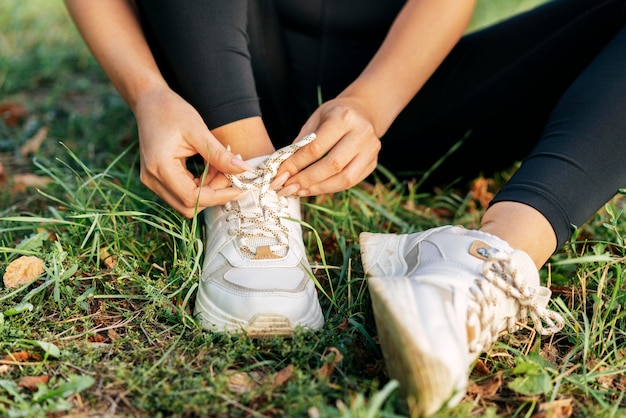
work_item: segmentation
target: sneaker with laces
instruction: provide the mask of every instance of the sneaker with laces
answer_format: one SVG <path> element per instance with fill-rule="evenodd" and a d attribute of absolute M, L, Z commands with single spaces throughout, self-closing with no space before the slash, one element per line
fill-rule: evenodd
<path fill-rule="evenodd" d="M 297 327 L 320 329 L 324 322 L 311 269 L 307 260 L 301 227 L 298 222 L 301 218 L 299 198 L 281 197 L 268 187 L 280 164 L 295 151 L 313 139 L 315 135 L 311 135 L 272 154 L 247 161 L 256 171 L 230 177 L 232 184 L 244 191 L 239 198 L 224 205 L 205 209 L 204 214 L 206 229 L 203 269 L 195 304 L 195 314 L 205 329 L 220 332 L 243 332 L 251 338 L 270 336 L 291 336 Z"/>
<path fill-rule="evenodd" d="M 504 241 L 490 234 L 455 226 L 445 226 L 413 234 L 391 234 L 361 233 L 360 239 L 362 262 L 368 281 L 376 323 L 389 377 L 399 381 L 401 391 L 406 397 L 412 416 L 430 416 L 445 406 L 450 407 L 458 404 L 466 392 L 471 364 L 497 340 L 502 333 L 516 331 L 530 316 L 538 333 L 545 335 L 553 334 L 563 327 L 563 318 L 557 313 L 546 308 L 551 295 L 549 288 L 540 286 L 539 276 L 535 264 L 525 252 L 513 249 Z"/>

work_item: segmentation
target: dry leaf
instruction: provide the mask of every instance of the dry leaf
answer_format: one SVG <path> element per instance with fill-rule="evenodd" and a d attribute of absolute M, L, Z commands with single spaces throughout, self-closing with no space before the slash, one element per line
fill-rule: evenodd
<path fill-rule="evenodd" d="M 6 373 L 10 371 L 11 367 L 10 365 L 5 364 L 1 364 L 0 367 L 0 375 L 6 374 Z"/>
<path fill-rule="evenodd" d="M 4 359 L 6 360 L 18 362 L 22 362 L 26 361 L 30 359 L 30 354 L 26 351 L 22 351 L 20 352 L 10 353 L 6 355 L 5 355 Z"/>
<path fill-rule="evenodd" d="M 101 248 L 99 254 L 100 252 L 100 257 L 102 262 L 106 268 L 111 269 L 113 269 L 117 264 L 117 258 L 109 254 L 109 253 L 105 248 Z"/>
<path fill-rule="evenodd" d="M 44 186 L 51 182 L 51 178 L 36 175 L 29 173 L 23 174 L 17 174 L 13 176 L 13 192 L 21 192 L 25 190 L 29 187 L 39 188 Z"/>
<path fill-rule="evenodd" d="M 539 405 L 538 412 L 532 415 L 532 418 L 570 418 L 573 412 L 572 401 L 571 397 L 566 399 L 554 400 L 556 401 L 542 403 Z"/>
<path fill-rule="evenodd" d="M 472 371 L 473 374 L 476 374 L 480 377 L 486 377 L 492 374 L 491 370 L 487 367 L 483 360 L 479 359 L 476 362 L 474 367 Z"/>
<path fill-rule="evenodd" d="M 287 382 L 288 381 L 293 377 L 294 370 L 295 368 L 293 364 L 290 364 L 290 365 L 282 369 L 273 375 L 273 382 L 275 386 L 280 386 Z"/>
<path fill-rule="evenodd" d="M 250 391 L 258 386 L 257 382 L 250 377 L 248 373 L 240 372 L 236 372 L 228 376 L 227 384 L 229 388 L 232 392 L 239 393 L 245 393 Z"/>
<path fill-rule="evenodd" d="M 487 179 L 480 177 L 475 180 L 472 184 L 471 189 L 473 199 L 478 201 L 482 208 L 487 208 L 494 196 L 494 194 L 488 191 L 488 187 L 493 185 L 493 179 Z"/>
<path fill-rule="evenodd" d="M 42 375 L 38 376 L 26 376 L 20 379 L 17 385 L 33 391 L 37 390 L 37 386 L 41 384 L 47 384 L 49 379 L 48 375 Z"/>
<path fill-rule="evenodd" d="M 102 336 L 101 334 L 95 333 L 95 334 L 87 338 L 88 343 L 89 342 L 96 343 L 102 343 L 106 341 L 106 337 Z"/>
<path fill-rule="evenodd" d="M 0 163 L 0 184 L 5 183 L 6 183 L 7 179 L 7 176 L 6 171 L 1 161 Z"/>
<path fill-rule="evenodd" d="M 12 127 L 17 126 L 26 115 L 26 110 L 24 106 L 18 103 L 12 102 L 7 102 L 0 105 L 0 119 L 2 119 L 7 126 Z"/>
<path fill-rule="evenodd" d="M 30 154 L 34 154 L 38 151 L 41 145 L 46 138 L 50 127 L 43 126 L 30 138 L 26 142 L 21 148 L 21 155 L 25 157 Z"/>
<path fill-rule="evenodd" d="M 107 336 L 113 341 L 119 340 L 122 337 L 113 329 L 109 329 L 107 332 Z"/>
<path fill-rule="evenodd" d="M 34 256 L 22 256 L 11 262 L 7 267 L 3 277 L 4 285 L 8 288 L 17 288 L 23 285 L 31 283 L 44 273 L 44 261 Z"/>
<path fill-rule="evenodd" d="M 339 350 L 335 347 L 331 347 L 325 355 L 324 357 L 327 358 L 333 356 L 329 362 L 325 362 L 316 372 L 316 376 L 319 378 L 328 378 L 333 372 L 336 367 L 342 360 L 343 356 Z"/>
<path fill-rule="evenodd" d="M 491 377 L 477 382 L 471 381 L 467 391 L 469 393 L 478 395 L 483 396 L 493 396 L 498 392 L 502 385 L 502 372 L 500 371 Z"/>

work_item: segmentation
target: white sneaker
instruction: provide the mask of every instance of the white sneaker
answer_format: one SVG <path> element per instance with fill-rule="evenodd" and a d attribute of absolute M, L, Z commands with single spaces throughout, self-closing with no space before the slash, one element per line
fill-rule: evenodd
<path fill-rule="evenodd" d="M 205 253 L 202 276 L 196 298 L 195 313 L 204 328 L 219 332 L 233 332 L 244 331 L 249 337 L 280 336 L 291 336 L 297 327 L 317 329 L 323 326 L 324 322 L 311 269 L 306 257 L 301 226 L 297 221 L 301 219 L 299 199 L 280 197 L 268 187 L 280 164 L 297 149 L 312 140 L 312 136 L 279 150 L 270 156 L 260 157 L 247 161 L 257 171 L 230 177 L 234 185 L 246 191 L 241 197 L 224 205 L 205 209 L 204 214 L 206 224 Z"/>
<path fill-rule="evenodd" d="M 517 321 L 525 322 L 530 315 L 537 331 L 543 335 L 553 334 L 563 327 L 563 317 L 546 308 L 551 294 L 549 289 L 540 285 L 538 272 L 534 263 L 525 252 L 513 249 L 504 241 L 489 234 L 460 227 L 446 226 L 408 235 L 361 233 L 360 238 L 362 262 L 368 281 L 379 338 L 390 378 L 398 379 L 402 393 L 406 396 L 412 415 L 425 416 L 432 415 L 444 406 L 453 406 L 460 402 L 466 391 L 471 365 L 482 352 L 488 350 L 504 330 L 511 332 L 518 329 Z"/>

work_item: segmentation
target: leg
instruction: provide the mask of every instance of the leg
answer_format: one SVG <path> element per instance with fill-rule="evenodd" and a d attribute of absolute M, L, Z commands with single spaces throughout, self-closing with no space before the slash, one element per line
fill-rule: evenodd
<path fill-rule="evenodd" d="M 547 309 L 551 291 L 541 285 L 537 271 L 556 249 L 570 237 L 571 226 L 584 221 L 626 184 L 623 147 L 626 125 L 623 110 L 626 98 L 626 56 L 622 53 L 626 47 L 626 30 L 622 27 L 568 88 L 549 117 L 540 141 L 485 214 L 480 231 L 471 231 L 456 227 L 442 227 L 410 235 L 362 234 L 360 239 L 363 265 L 367 275 L 379 335 L 390 374 L 399 380 L 413 413 L 429 415 L 446 405 L 454 405 L 463 397 L 471 363 L 495 341 L 503 331 L 515 332 L 515 322 L 525 320 L 527 308 L 539 334 L 551 335 L 563 326 L 561 315 Z"/>
<path fill-rule="evenodd" d="M 625 2 L 621 0 L 553 0 L 544 5 L 464 37 L 425 86 L 399 117 L 383 139 L 380 163 L 393 168 L 400 175 L 419 177 L 455 143 L 470 133 L 461 148 L 431 175 L 427 186 L 446 184 L 461 177 L 465 179 L 510 167 L 513 162 L 521 160 L 534 146 L 552 109 L 568 86 L 618 30 L 623 22 Z M 419 143 L 420 150 L 417 168 L 415 156 L 402 151 L 408 142 Z M 492 159 L 490 149 L 497 149 L 498 158 Z"/>
<path fill-rule="evenodd" d="M 269 186 L 279 164 L 294 151 L 294 147 L 275 151 L 264 125 L 256 90 L 248 44 L 248 0 L 221 1 L 191 0 L 183 3 L 172 0 L 146 0 L 139 3 L 146 33 L 162 70 L 176 90 L 197 109 L 214 135 L 236 153 L 241 154 L 255 170 L 229 178 L 234 186 L 243 190 L 238 198 L 222 206 L 210 207 L 203 212 L 206 226 L 203 268 L 195 302 L 195 316 L 204 328 L 219 332 L 243 332 L 249 336 L 291 336 L 297 327 L 316 329 L 322 326 L 324 321 L 308 261 L 300 224 L 292 220 L 301 218 L 298 198 L 279 197 Z"/>
<path fill-rule="evenodd" d="M 495 198 L 483 221 L 483 230 L 498 231 L 512 229 L 507 216 L 501 208 L 502 204 L 523 203 L 544 216 L 552 227 L 551 233 L 539 235 L 533 240 L 515 246 L 530 253 L 537 250 L 537 242 L 554 244 L 553 248 L 547 248 L 534 259 L 541 266 L 552 253 L 569 239 L 574 227 L 584 222 L 617 193 L 619 188 L 626 186 L 626 171 L 624 147 L 626 120 L 623 113 L 624 101 L 626 97 L 626 81 L 623 76 L 626 72 L 626 27 L 621 30 L 581 74 L 564 95 L 550 117 L 539 143 L 525 160 L 520 168 Z M 540 225 L 541 221 L 528 224 Z"/>
<path fill-rule="evenodd" d="M 173 88 L 195 107 L 219 140 L 246 159 L 271 153 L 274 149 L 263 124 L 248 47 L 247 25 L 248 21 L 248 0 L 238 0 L 226 2 L 201 1 L 197 0 L 185 2 L 184 8 L 178 2 L 165 0 L 145 1 L 139 0 L 137 4 L 147 38 L 162 71 Z"/>

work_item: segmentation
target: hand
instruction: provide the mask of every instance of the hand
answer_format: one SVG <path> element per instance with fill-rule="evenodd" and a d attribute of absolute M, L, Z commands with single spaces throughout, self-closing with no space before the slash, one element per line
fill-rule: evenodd
<path fill-rule="evenodd" d="M 313 142 L 303 147 L 281 164 L 276 177 L 281 180 L 289 176 L 278 194 L 285 195 L 311 196 L 345 190 L 357 184 L 373 172 L 377 165 L 381 142 L 375 131 L 370 117 L 356 99 L 344 97 L 334 99 L 323 104 L 316 110 L 302 128 L 298 139 L 309 133 L 315 132 L 317 137 Z"/>
<path fill-rule="evenodd" d="M 246 164 L 225 148 L 211 133 L 199 114 L 192 106 L 171 90 L 165 89 L 144 93 L 133 109 L 139 127 L 141 182 L 187 218 L 208 207 L 223 204 L 235 198 L 242 192 L 238 189 L 230 187 L 230 183 L 222 173 L 242 173 L 246 168 Z M 209 164 L 209 169 L 203 183 L 201 178 L 197 178 L 186 168 L 186 159 L 199 153 Z"/>

